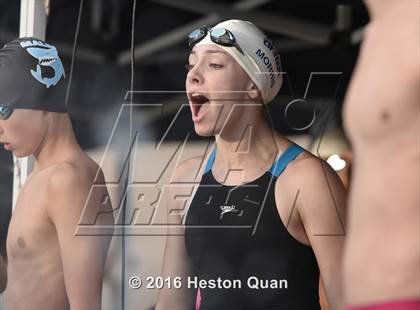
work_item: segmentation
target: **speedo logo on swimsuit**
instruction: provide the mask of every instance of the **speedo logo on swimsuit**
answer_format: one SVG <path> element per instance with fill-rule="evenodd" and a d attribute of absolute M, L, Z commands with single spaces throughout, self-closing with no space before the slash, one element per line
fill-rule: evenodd
<path fill-rule="evenodd" d="M 235 205 L 221 205 L 220 207 L 221 211 L 220 215 L 220 219 L 222 219 L 224 214 L 229 213 L 235 212 L 239 212 Z M 238 215 L 238 216 L 242 215 L 242 212 Z"/>
<path fill-rule="evenodd" d="M 34 78 L 38 81 L 43 84 L 48 88 L 51 86 L 55 86 L 65 75 L 64 68 L 60 59 L 58 55 L 57 49 L 55 47 L 43 42 L 35 40 L 28 40 L 20 43 L 21 47 L 26 49 L 29 54 L 38 60 L 36 70 L 31 69 L 31 73 Z M 48 77 L 44 77 L 42 73 L 42 67 L 51 67 L 54 71 L 54 76 L 50 78 Z"/>
<path fill-rule="evenodd" d="M 277 50 L 271 40 L 267 38 L 265 38 L 263 42 L 266 47 L 272 52 L 276 63 L 275 68 L 267 55 L 260 49 L 256 50 L 256 55 L 261 59 L 266 67 L 268 73 L 269 72 L 270 74 L 270 88 L 272 88 L 275 84 L 275 77 L 279 75 L 278 71 L 279 72 L 281 72 L 281 67 L 280 56 Z M 274 70 L 276 70 L 276 74 L 275 72 Z"/>

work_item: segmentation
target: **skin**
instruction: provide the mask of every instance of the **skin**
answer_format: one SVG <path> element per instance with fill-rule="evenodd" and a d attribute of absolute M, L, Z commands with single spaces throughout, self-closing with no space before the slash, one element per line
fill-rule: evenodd
<path fill-rule="evenodd" d="M 419 123 L 420 119 L 419 98 L 420 80 L 420 1 L 366 1 L 372 19 L 367 29 L 355 73 L 346 98 L 344 114 L 345 125 L 353 145 L 355 162 L 349 201 L 349 233 L 345 249 L 344 264 L 344 282 L 346 303 L 350 305 L 365 305 L 420 298 L 420 207 L 419 189 L 420 185 L 420 151 L 419 147 L 420 135 Z"/>
<path fill-rule="evenodd" d="M 0 256 L 0 293 L 4 291 L 6 287 L 7 281 L 7 268 L 6 263 L 1 255 Z"/>
<path fill-rule="evenodd" d="M 17 157 L 24 157 L 32 154 L 35 158 L 35 166 L 20 191 L 10 224 L 7 239 L 7 287 L 5 293 L 5 309 L 101 309 L 102 278 L 105 259 L 112 233 L 105 237 L 74 235 L 81 216 L 95 213 L 99 210 L 112 211 L 111 204 L 102 202 L 108 194 L 105 186 L 90 192 L 93 182 L 103 182 L 103 175 L 99 168 L 81 149 L 75 139 L 68 114 L 16 109 L 8 120 L 0 120 L 0 142 Z M 98 217 L 97 224 L 113 224 L 112 212 Z M 2 259 L 0 266 L 4 266 Z"/>
<path fill-rule="evenodd" d="M 214 177 L 221 183 L 228 185 L 236 185 L 254 180 L 266 172 L 270 167 L 274 159 L 282 154 L 291 144 L 289 140 L 274 132 L 265 120 L 259 92 L 242 68 L 223 50 L 213 45 L 195 46 L 190 56 L 190 69 L 186 81 L 186 87 L 190 102 L 196 132 L 202 136 L 215 136 L 218 150 L 212 170 Z M 340 264 L 344 238 L 339 219 L 344 223 L 345 219 L 345 190 L 337 175 L 327 164 L 305 151 L 288 166 L 275 185 L 275 196 L 280 217 L 285 224 L 292 213 L 288 229 L 289 233 L 299 242 L 312 246 L 318 262 L 331 309 L 342 309 Z M 191 199 L 197 190 L 204 169 L 202 157 L 195 157 L 182 162 L 176 169 L 167 203 L 169 223 L 182 223 L 182 215 L 169 213 L 173 209 L 187 210 L 192 199 L 183 200 L 174 196 L 189 194 Z M 184 238 L 184 227 L 180 225 L 169 225 L 163 268 L 163 275 L 172 277 L 181 276 L 184 280 L 193 274 L 191 262 L 186 252 Z M 196 292 L 187 289 L 185 284 L 182 289 L 169 289 L 165 288 L 160 291 L 156 309 L 187 309 L 195 304 Z M 211 101 L 201 108 L 198 115 L 192 106 L 191 94 L 195 92 L 205 93 Z M 329 181 L 338 210 L 335 209 L 325 176 Z M 295 211 L 291 212 L 298 188 L 300 190 Z M 315 236 L 326 231 L 341 236 Z M 243 134 L 247 128 L 252 128 L 247 136 Z M 245 103 L 240 107 L 233 108 L 238 102 Z M 184 185 L 189 184 L 188 190 Z"/>

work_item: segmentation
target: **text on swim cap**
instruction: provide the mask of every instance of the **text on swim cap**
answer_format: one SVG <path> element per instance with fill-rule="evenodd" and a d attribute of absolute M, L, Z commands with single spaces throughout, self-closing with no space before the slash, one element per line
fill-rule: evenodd
<path fill-rule="evenodd" d="M 21 47 L 23 48 L 30 47 L 28 46 L 33 47 L 39 46 L 42 47 L 49 48 L 52 46 L 48 44 L 41 41 L 35 40 L 26 40 L 28 41 L 24 41 L 20 42 Z"/>
<path fill-rule="evenodd" d="M 264 45 L 273 53 L 276 64 L 277 70 L 277 72 L 281 72 L 281 62 L 280 55 L 278 50 L 270 39 L 266 38 L 264 40 Z"/>
<path fill-rule="evenodd" d="M 256 54 L 263 62 L 267 69 L 270 74 L 270 79 L 271 83 L 270 84 L 270 88 L 272 88 L 274 86 L 275 82 L 275 76 L 278 75 L 281 69 L 280 68 L 280 64 L 279 57 L 275 57 L 276 63 L 276 68 L 277 70 L 275 74 L 273 67 L 273 66 L 268 56 L 265 55 L 265 52 L 261 51 L 261 49 L 258 49 L 256 53 Z M 278 58 L 278 62 L 277 60 Z"/>

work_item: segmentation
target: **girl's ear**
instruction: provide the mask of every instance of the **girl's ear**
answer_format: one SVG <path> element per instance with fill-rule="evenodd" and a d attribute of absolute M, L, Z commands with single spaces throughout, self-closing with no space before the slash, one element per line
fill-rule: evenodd
<path fill-rule="evenodd" d="M 252 100 L 256 100 L 261 97 L 260 91 L 259 90 L 253 82 L 251 81 L 249 84 L 247 89 L 248 95 Z"/>

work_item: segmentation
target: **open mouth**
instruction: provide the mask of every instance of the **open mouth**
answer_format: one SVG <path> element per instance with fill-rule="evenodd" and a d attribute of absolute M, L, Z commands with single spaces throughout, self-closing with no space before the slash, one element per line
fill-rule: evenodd
<path fill-rule="evenodd" d="M 190 93 L 189 96 L 193 118 L 194 119 L 198 118 L 203 111 L 203 106 L 204 106 L 210 102 L 209 98 L 200 93 Z"/>
<path fill-rule="evenodd" d="M 40 64 L 46 66 L 51 64 L 56 61 L 56 58 L 52 57 L 45 57 L 40 59 Z"/>

